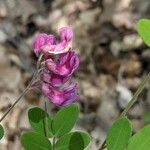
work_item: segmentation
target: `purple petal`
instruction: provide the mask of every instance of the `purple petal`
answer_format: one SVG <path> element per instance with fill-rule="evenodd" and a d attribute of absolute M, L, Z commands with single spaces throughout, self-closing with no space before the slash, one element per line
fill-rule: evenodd
<path fill-rule="evenodd" d="M 78 101 L 79 97 L 78 93 L 77 92 L 77 84 L 75 83 L 71 84 L 70 86 L 66 88 L 61 90 L 57 90 L 52 87 L 48 84 L 44 83 L 42 86 L 42 90 L 44 94 L 48 97 L 49 100 L 57 106 L 63 106 L 68 105 L 74 102 Z"/>
<path fill-rule="evenodd" d="M 55 45 L 45 45 L 41 47 L 43 48 L 41 48 L 43 53 L 46 54 L 46 53 L 53 54 L 60 54 L 65 53 L 69 51 L 70 51 L 71 47 L 72 49 L 72 45 L 69 41 L 69 43 L 65 42 L 60 42 L 62 43 L 59 43 Z"/>
<path fill-rule="evenodd" d="M 59 70 L 57 68 L 57 62 L 52 61 L 51 59 L 47 59 L 46 61 L 46 65 L 50 72 L 52 72 L 56 74 L 59 74 Z"/>
<path fill-rule="evenodd" d="M 43 73 L 42 76 L 42 80 L 47 83 L 50 84 L 51 84 L 51 86 L 55 87 L 59 87 L 66 83 L 69 79 L 69 77 L 59 76 L 61 75 L 47 73 Z"/>
<path fill-rule="evenodd" d="M 54 45 L 56 42 L 56 40 L 54 36 L 52 35 L 48 35 L 44 33 L 39 34 L 34 40 L 33 43 L 33 48 L 34 52 L 38 57 L 42 51 L 41 48 L 41 47 L 45 45 L 50 44 Z"/>
<path fill-rule="evenodd" d="M 50 34 L 51 35 L 48 35 L 46 40 L 46 44 L 53 45 L 57 44 L 56 43 L 56 39 L 55 36 Z"/>
<path fill-rule="evenodd" d="M 66 94 L 66 102 L 65 100 L 63 104 L 61 105 L 64 106 L 65 106 L 78 101 L 79 99 L 79 93 L 78 95 L 77 90 L 78 84 L 76 83 L 74 83 L 72 84 L 64 90 L 65 93 L 69 93 L 70 94 Z"/>
<path fill-rule="evenodd" d="M 51 60 L 47 60 L 46 63 L 47 66 L 49 70 L 55 73 L 56 74 L 63 76 L 69 76 L 78 68 L 79 64 L 79 58 L 77 54 L 76 54 L 72 51 L 68 52 L 64 54 L 61 54 L 59 58 L 59 61 L 55 62 Z"/>
<path fill-rule="evenodd" d="M 66 41 L 64 42 L 68 42 L 72 41 L 73 37 L 73 32 L 70 27 L 63 27 L 59 29 L 60 39 L 61 42 Z"/>
<path fill-rule="evenodd" d="M 46 53 L 55 54 L 59 54 L 67 52 L 72 48 L 72 45 L 73 33 L 71 29 L 72 28 L 66 27 L 62 27 L 64 28 L 60 28 L 59 31 L 60 37 L 60 41 L 56 44 L 57 43 L 44 45 L 42 46 L 42 50 L 44 54 Z"/>

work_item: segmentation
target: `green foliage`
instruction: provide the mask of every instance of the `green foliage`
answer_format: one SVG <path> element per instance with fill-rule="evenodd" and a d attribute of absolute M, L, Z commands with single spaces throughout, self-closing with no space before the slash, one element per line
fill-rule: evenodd
<path fill-rule="evenodd" d="M 124 150 L 126 147 L 130 137 L 131 137 L 132 131 L 132 129 L 130 121 L 125 117 L 124 117 L 122 118 L 121 118 L 114 122 L 114 123 L 111 127 L 109 131 L 106 139 L 106 143 L 108 150 Z"/>
<path fill-rule="evenodd" d="M 150 112 L 145 112 L 143 117 L 144 121 L 146 124 L 150 123 Z"/>
<path fill-rule="evenodd" d="M 133 136 L 132 137 L 129 142 L 129 144 L 127 150 L 149 150 L 150 148 L 150 125 L 148 125 L 143 128 L 137 133 Z"/>
<path fill-rule="evenodd" d="M 150 46 L 150 20 L 146 19 L 142 19 L 138 21 L 137 26 L 137 30 L 139 34 L 147 45 Z"/>
<path fill-rule="evenodd" d="M 67 134 L 63 136 L 57 141 L 56 146 L 56 150 L 82 150 L 86 148 L 90 142 L 90 138 L 89 135 L 83 132 L 74 132 Z"/>
<path fill-rule="evenodd" d="M 40 134 L 33 132 L 26 132 L 28 133 L 24 133 L 21 137 L 21 142 L 23 146 L 25 149 L 26 150 L 52 150 L 52 146 L 49 140 L 44 136 Z"/>
<path fill-rule="evenodd" d="M 46 132 L 50 138 L 51 135 L 52 137 L 52 129 L 51 131 L 52 120 L 48 114 L 43 110 L 37 107 L 33 108 L 28 111 L 28 116 L 30 124 L 32 128 L 35 132 L 38 132 L 44 135 L 46 135 Z"/>
<path fill-rule="evenodd" d="M 71 105 L 60 109 L 53 119 L 51 119 L 49 115 L 43 110 L 37 107 L 33 108 L 29 110 L 28 115 L 29 121 L 34 132 L 28 132 L 24 133 L 21 137 L 21 142 L 25 150 L 54 150 L 52 147 L 55 147 L 55 150 L 84 150 L 88 145 L 90 142 L 90 138 L 87 133 L 79 132 L 74 132 L 70 133 L 70 132 L 74 125 L 77 120 L 79 113 L 79 109 L 78 105 L 74 104 Z M 49 138 L 53 138 L 50 140 L 57 139 L 56 146 L 53 142 L 54 145 L 51 145 Z"/>
<path fill-rule="evenodd" d="M 2 126 L 0 124 L 0 140 L 3 138 L 4 134 L 4 130 Z"/>
<path fill-rule="evenodd" d="M 59 136 L 58 137 L 63 135 L 69 132 L 73 127 L 77 120 L 79 113 L 79 109 L 78 105 L 72 104 L 72 105 L 65 107 L 59 110 L 53 120 L 52 127 L 53 132 L 55 136 Z"/>

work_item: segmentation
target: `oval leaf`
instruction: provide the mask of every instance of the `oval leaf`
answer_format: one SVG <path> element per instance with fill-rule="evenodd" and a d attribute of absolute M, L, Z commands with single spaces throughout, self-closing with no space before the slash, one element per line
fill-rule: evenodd
<path fill-rule="evenodd" d="M 130 121 L 125 117 L 118 119 L 117 121 L 113 123 L 113 124 L 108 132 L 107 138 L 106 139 L 106 143 L 108 150 L 124 150 L 126 147 L 130 137 L 132 133 L 132 129 Z"/>
<path fill-rule="evenodd" d="M 127 150 L 149 150 L 150 148 L 150 125 L 148 125 L 143 128 L 137 133 L 133 136 L 132 137 L 129 141 L 129 144 Z"/>
<path fill-rule="evenodd" d="M 0 124 L 0 140 L 3 138 L 4 134 L 4 130 L 2 126 Z"/>
<path fill-rule="evenodd" d="M 21 137 L 21 142 L 25 150 L 52 150 L 52 146 L 49 140 L 44 136 L 34 132 L 27 132 L 29 133 L 24 133 Z"/>
<path fill-rule="evenodd" d="M 54 118 L 53 123 L 52 121 L 52 126 L 53 134 L 57 136 L 61 136 L 69 132 L 73 127 L 78 117 L 79 113 L 79 109 L 78 105 L 74 104 L 71 105 L 66 107 L 65 107 L 59 110 L 55 117 Z"/>
<path fill-rule="evenodd" d="M 90 138 L 88 134 L 83 132 L 73 132 L 68 134 L 67 134 L 63 136 L 57 141 L 56 146 L 55 146 L 57 150 L 83 150 L 87 147 L 90 142 Z"/>
<path fill-rule="evenodd" d="M 52 135 L 52 131 L 51 127 L 52 123 L 52 120 L 48 114 L 43 110 L 37 107 L 33 108 L 31 108 L 28 112 L 28 116 L 30 124 L 34 131 L 35 131 L 43 135 L 49 134 L 48 135 L 50 138 Z"/>
<path fill-rule="evenodd" d="M 142 19 L 138 21 L 137 25 L 137 29 L 139 34 L 147 45 L 150 46 L 150 20 L 146 19 Z"/>

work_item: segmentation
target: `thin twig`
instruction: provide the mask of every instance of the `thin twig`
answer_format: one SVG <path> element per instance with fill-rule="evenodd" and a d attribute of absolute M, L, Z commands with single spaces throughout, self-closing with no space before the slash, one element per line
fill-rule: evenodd
<path fill-rule="evenodd" d="M 120 115 L 119 118 L 122 117 L 126 116 L 126 115 L 130 109 L 135 103 L 138 99 L 138 97 L 141 93 L 145 87 L 145 86 L 150 79 L 150 73 L 148 73 L 148 74 L 141 83 L 138 88 L 133 97 L 130 101 L 126 107 Z M 100 148 L 99 149 L 99 150 L 103 150 L 105 148 L 106 140 L 107 139 L 105 139 Z"/>
<path fill-rule="evenodd" d="M 37 72 L 36 71 L 33 75 L 33 76 L 30 82 L 23 92 L 21 94 L 13 104 L 4 114 L 1 118 L 0 121 L 1 123 L 2 121 L 8 114 L 15 106 L 21 99 L 30 89 L 34 80 L 36 76 Z"/>
<path fill-rule="evenodd" d="M 125 116 L 130 109 L 138 99 L 138 97 L 144 89 L 145 87 L 145 86 L 150 79 L 150 73 L 148 73 L 148 74 L 144 79 L 139 86 L 139 87 L 135 93 L 133 97 L 128 104 L 121 114 L 120 117 L 121 117 Z"/>
<path fill-rule="evenodd" d="M 23 92 L 13 104 L 5 113 L 1 118 L 0 121 L 1 122 L 8 114 L 15 106 L 26 93 L 28 92 L 29 88 L 26 88 Z"/>
<path fill-rule="evenodd" d="M 31 88 L 33 86 L 34 82 L 37 78 L 37 77 L 41 70 L 40 67 L 40 63 L 42 59 L 43 55 L 40 55 L 40 56 L 37 62 L 37 69 L 33 74 L 32 78 L 30 82 L 23 92 L 21 94 L 13 104 L 5 113 L 1 118 L 0 121 L 1 122 L 8 114 L 15 106 L 21 99 Z"/>

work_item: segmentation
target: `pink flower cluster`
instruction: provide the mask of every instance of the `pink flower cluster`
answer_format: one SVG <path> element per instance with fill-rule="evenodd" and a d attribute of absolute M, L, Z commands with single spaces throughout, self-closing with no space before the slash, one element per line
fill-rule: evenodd
<path fill-rule="evenodd" d="M 79 58 L 77 54 L 72 50 L 72 44 L 73 34 L 72 30 L 68 27 L 64 27 L 59 29 L 59 37 L 60 41 L 58 42 L 55 37 L 54 35 L 48 35 L 44 33 L 39 34 L 35 39 L 33 43 L 33 50 L 38 58 L 41 54 L 44 55 L 44 70 L 41 75 L 42 85 L 41 87 L 42 91 L 47 98 L 53 103 L 57 106 L 64 106 L 77 101 L 79 98 L 79 96 L 77 92 L 77 83 L 72 83 L 68 86 L 66 83 L 71 77 L 71 76 L 78 67 L 79 65 Z"/>

